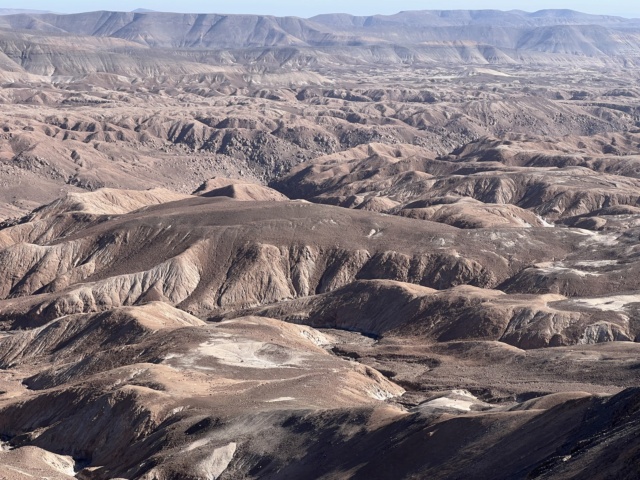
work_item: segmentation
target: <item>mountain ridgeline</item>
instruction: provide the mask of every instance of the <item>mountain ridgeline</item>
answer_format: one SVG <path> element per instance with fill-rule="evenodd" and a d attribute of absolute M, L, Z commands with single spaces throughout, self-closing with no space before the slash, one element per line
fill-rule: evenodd
<path fill-rule="evenodd" d="M 280 48 L 289 47 L 321 49 L 340 47 L 353 50 L 353 61 L 363 60 L 359 49 L 381 48 L 404 49 L 399 55 L 401 61 L 455 61 L 474 59 L 479 63 L 524 63 L 541 61 L 540 53 L 556 56 L 601 57 L 631 61 L 640 56 L 640 20 L 609 16 L 590 15 L 568 10 L 544 10 L 532 13 L 515 10 L 506 12 L 493 10 L 465 10 L 461 11 L 425 11 L 403 12 L 393 15 L 355 16 L 344 14 L 320 15 L 309 19 L 260 15 L 183 14 L 140 11 L 130 12 L 112 12 L 102 11 L 67 15 L 32 13 L 23 13 L 1 16 L 0 23 L 3 38 L 9 31 L 40 35 L 65 35 L 114 38 L 149 47 L 167 49 L 197 49 Z M 457 56 L 452 53 L 466 51 Z"/>

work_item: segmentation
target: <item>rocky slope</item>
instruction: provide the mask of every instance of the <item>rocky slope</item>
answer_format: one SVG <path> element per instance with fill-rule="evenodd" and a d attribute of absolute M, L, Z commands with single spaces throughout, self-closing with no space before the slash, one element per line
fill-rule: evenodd
<path fill-rule="evenodd" d="M 635 418 L 627 413 L 637 402 L 637 391 L 623 389 L 633 381 L 640 325 L 636 320 L 636 295 L 621 295 L 620 275 L 611 275 L 608 282 L 584 283 L 584 278 L 607 275 L 612 263 L 599 258 L 628 251 L 633 238 L 569 228 L 529 227 L 462 229 L 435 222 L 289 200 L 262 187 L 219 177 L 204 183 L 195 197 L 158 190 L 144 192 L 107 190 L 71 195 L 34 211 L 18 223 L 3 225 L 0 261 L 8 273 L 2 283 L 0 353 L 0 429 L 5 446 L 0 454 L 5 475 L 48 475 L 53 478 L 281 478 L 315 475 L 362 477 L 393 478 L 401 467 L 404 476 L 467 477 L 472 463 L 443 468 L 462 451 L 488 474 L 507 464 L 509 479 L 524 473 L 536 479 L 566 471 L 569 476 L 597 464 L 601 455 L 635 456 Z M 581 287 L 585 294 L 554 293 L 550 283 L 526 284 L 533 271 L 549 280 L 563 278 L 563 290 Z M 387 450 L 393 471 L 373 461 L 368 446 Z M 430 431 L 440 453 L 425 456 L 424 431 Z M 518 449 L 529 450 L 542 442 L 546 447 L 518 462 Z M 495 287 L 525 291 L 542 290 L 536 294 L 506 294 Z M 585 375 L 583 365 L 597 360 L 602 363 Z M 604 435 L 616 440 L 615 448 L 596 440 Z M 626 475 L 624 460 L 613 472 Z M 630 273 L 634 262 L 616 266 Z M 460 378 L 460 367 L 471 376 Z"/>

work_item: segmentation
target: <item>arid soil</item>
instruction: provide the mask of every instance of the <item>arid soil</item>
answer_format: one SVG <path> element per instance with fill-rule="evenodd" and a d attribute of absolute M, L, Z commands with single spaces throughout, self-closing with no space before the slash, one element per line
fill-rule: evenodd
<path fill-rule="evenodd" d="M 0 479 L 420 479 L 640 479 L 640 200 L 639 21 L 566 12 L 405 12 L 394 16 L 293 18 L 100 12 L 67 16 L 6 11 L 0 22 Z"/>

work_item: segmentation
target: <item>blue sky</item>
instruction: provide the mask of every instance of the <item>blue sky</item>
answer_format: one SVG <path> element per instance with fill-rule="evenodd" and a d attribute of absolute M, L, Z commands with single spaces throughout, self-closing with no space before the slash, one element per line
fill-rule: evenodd
<path fill-rule="evenodd" d="M 366 15 L 378 13 L 385 14 L 395 13 L 401 10 L 434 9 L 480 9 L 489 8 L 507 10 L 515 8 L 532 11 L 548 8 L 566 8 L 591 13 L 618 15 L 630 17 L 640 17 L 640 2 L 636 0 L 611 0 L 607 1 L 581 0 L 521 0 L 517 3 L 505 0 L 440 0 L 430 1 L 408 0 L 385 1 L 377 0 L 325 0 L 317 2 L 306 2 L 302 0 L 278 0 L 268 1 L 246 0 L 113 0 L 57 0 L 24 0 L 20 2 L 0 0 L 0 8 L 22 8 L 50 10 L 65 13 L 94 10 L 112 10 L 129 11 L 136 8 L 148 8 L 156 10 L 207 13 L 254 13 L 280 15 L 294 15 L 306 17 L 321 13 L 338 12 Z"/>

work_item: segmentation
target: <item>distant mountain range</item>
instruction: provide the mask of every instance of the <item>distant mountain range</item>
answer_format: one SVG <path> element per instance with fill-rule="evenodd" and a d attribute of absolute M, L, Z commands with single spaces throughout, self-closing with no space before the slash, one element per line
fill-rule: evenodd
<path fill-rule="evenodd" d="M 43 33 L 65 33 L 103 37 L 113 37 L 157 47 L 182 48 L 222 48 L 294 45 L 305 46 L 390 44 L 410 45 L 461 41 L 494 46 L 499 48 L 549 51 L 591 55 L 599 53 L 612 54 L 621 53 L 618 43 L 631 44 L 637 38 L 620 38 L 621 33 L 625 35 L 640 29 L 640 21 L 620 17 L 591 15 L 569 10 L 543 10 L 536 12 L 484 10 L 422 11 L 401 12 L 394 15 L 355 16 L 343 14 L 320 15 L 309 19 L 255 15 L 184 14 L 154 12 L 141 9 L 133 12 L 95 12 L 64 15 L 34 13 L 30 12 L 4 16 L 0 22 L 1 28 L 35 31 Z"/>
<path fill-rule="evenodd" d="M 533 27 L 559 25 L 612 25 L 617 26 L 636 22 L 634 20 L 616 16 L 593 15 L 565 9 L 543 10 L 531 13 L 519 10 L 504 11 L 498 10 L 439 10 L 403 11 L 393 15 L 356 16 L 345 14 L 328 14 L 320 15 L 310 18 L 315 22 L 338 27 L 353 27 L 374 29 L 381 27 L 397 26 L 446 27 L 454 26 L 487 25 L 499 27 Z"/>
<path fill-rule="evenodd" d="M 543 63 L 551 61 L 597 57 L 625 64 L 636 64 L 640 56 L 640 20 L 611 16 L 590 15 L 570 10 L 542 10 L 537 12 L 485 10 L 443 10 L 402 12 L 392 15 L 356 16 L 341 14 L 320 15 L 309 19 L 260 15 L 185 14 L 156 12 L 140 9 L 133 12 L 113 12 L 103 11 L 63 15 L 31 12 L 0 16 L 0 37 L 8 39 L 11 34 L 37 33 L 41 36 L 53 35 L 57 38 L 65 35 L 82 36 L 128 42 L 130 48 L 139 46 L 175 50 L 189 50 L 221 52 L 254 49 L 249 56 L 254 60 L 262 56 L 255 49 L 272 49 L 298 49 L 281 55 L 290 59 L 304 49 L 304 63 L 312 62 L 322 51 L 323 61 L 330 55 L 334 63 L 390 62 L 394 63 L 437 62 L 486 64 Z M 15 57 L 15 47 L 0 47 L 10 59 Z M 220 59 L 208 57 L 204 63 L 219 63 Z"/>

